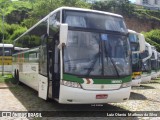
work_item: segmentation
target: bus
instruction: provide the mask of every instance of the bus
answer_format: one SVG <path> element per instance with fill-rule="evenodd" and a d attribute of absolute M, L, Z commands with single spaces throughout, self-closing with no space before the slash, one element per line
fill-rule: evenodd
<path fill-rule="evenodd" d="M 153 46 L 151 46 L 152 50 L 151 63 L 151 70 L 152 68 L 151 75 L 152 80 L 153 79 L 157 78 L 158 66 L 158 54 L 156 48 Z"/>
<path fill-rule="evenodd" d="M 140 53 L 144 51 L 145 49 L 145 40 L 143 35 L 132 30 L 128 30 L 129 34 L 129 39 L 131 47 L 132 55 L 132 86 L 140 86 L 141 81 L 142 67 L 142 61 L 140 57 Z"/>
<path fill-rule="evenodd" d="M 13 44 L 4 44 L 0 43 L 0 71 L 7 72 L 12 72 L 12 56 Z M 4 48 L 4 55 L 3 52 L 3 46 Z"/>
<path fill-rule="evenodd" d="M 150 44 L 146 42 L 145 45 L 145 50 L 142 54 L 141 52 L 142 66 L 142 74 L 141 83 L 146 83 L 151 81 L 151 60 L 152 52 L 151 45 Z"/>
<path fill-rule="evenodd" d="M 157 58 L 158 56 L 158 68 L 157 77 L 160 77 L 160 52 L 156 53 L 158 54 Z"/>
<path fill-rule="evenodd" d="M 85 104 L 100 103 L 121 102 L 129 99 L 131 88 L 131 77 L 132 71 L 131 67 L 130 50 L 128 38 L 128 32 L 123 18 L 121 15 L 105 12 L 93 10 L 70 7 L 60 7 L 53 11 L 16 39 L 14 41 L 14 47 L 28 48 L 30 49 L 13 54 L 13 76 L 21 82 L 38 91 L 38 96 L 46 101 L 49 98 L 53 99 L 62 104 Z"/>
<path fill-rule="evenodd" d="M 13 54 L 14 54 L 21 51 L 28 50 L 30 48 L 24 48 L 18 47 L 14 47 Z"/>

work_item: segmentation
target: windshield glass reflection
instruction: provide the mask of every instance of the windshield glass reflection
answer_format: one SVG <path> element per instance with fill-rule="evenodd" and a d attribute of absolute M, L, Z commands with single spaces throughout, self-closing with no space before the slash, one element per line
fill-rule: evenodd
<path fill-rule="evenodd" d="M 116 76 L 129 75 L 131 72 L 130 65 L 129 48 L 129 44 L 127 40 L 127 37 L 120 35 L 116 35 L 99 33 L 91 32 L 73 31 L 69 30 L 68 36 L 68 40 L 65 48 L 64 49 L 64 67 L 65 73 L 75 74 L 78 75 L 97 76 L 101 75 L 108 76 Z"/>

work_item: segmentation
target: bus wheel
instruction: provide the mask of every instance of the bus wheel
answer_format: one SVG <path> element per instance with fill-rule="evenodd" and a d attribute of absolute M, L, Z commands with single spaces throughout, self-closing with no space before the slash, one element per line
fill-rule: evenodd
<path fill-rule="evenodd" d="M 16 79 L 18 85 L 22 85 L 21 84 L 19 80 L 19 71 L 17 69 L 17 78 L 16 76 L 17 81 Z"/>
<path fill-rule="evenodd" d="M 17 69 L 17 80 L 19 83 L 19 71 Z"/>
<path fill-rule="evenodd" d="M 17 76 L 16 69 L 14 71 L 14 78 L 16 79 Z"/>
<path fill-rule="evenodd" d="M 14 84 L 17 84 L 18 83 L 17 78 L 17 70 L 15 68 L 14 73 L 14 79 L 11 80 L 13 81 L 10 81 Z"/>
<path fill-rule="evenodd" d="M 22 85 L 23 85 L 22 82 L 19 81 L 19 71 L 17 69 L 17 75 L 16 79 L 17 83 L 15 84 Z"/>

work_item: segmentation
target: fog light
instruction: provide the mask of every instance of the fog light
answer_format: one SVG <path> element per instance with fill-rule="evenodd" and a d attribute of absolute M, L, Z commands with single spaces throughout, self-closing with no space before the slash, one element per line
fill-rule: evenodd
<path fill-rule="evenodd" d="M 125 82 L 127 83 L 122 83 L 121 88 L 131 87 L 129 86 L 131 86 L 131 82 Z"/>
<path fill-rule="evenodd" d="M 70 87 L 78 88 L 82 88 L 80 84 L 76 82 L 67 81 L 63 80 L 61 80 L 61 85 L 67 86 Z"/>

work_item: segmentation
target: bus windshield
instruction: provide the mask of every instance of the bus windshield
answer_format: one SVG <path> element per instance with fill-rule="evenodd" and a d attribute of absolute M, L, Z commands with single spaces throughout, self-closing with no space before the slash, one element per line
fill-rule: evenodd
<path fill-rule="evenodd" d="M 142 71 L 145 72 L 152 70 L 151 69 L 151 59 L 149 59 L 145 61 L 142 63 Z M 143 59 L 149 56 L 149 54 L 147 50 L 146 50 L 142 53 L 141 54 L 141 58 Z"/>
<path fill-rule="evenodd" d="M 129 39 L 131 46 L 131 50 L 134 51 L 139 51 L 139 46 L 140 48 L 137 35 L 135 34 L 130 33 L 129 35 Z"/>
<path fill-rule="evenodd" d="M 79 31 L 69 30 L 68 36 L 68 40 L 65 48 L 64 49 L 64 67 L 65 73 L 67 73 L 79 75 L 100 76 L 121 76 L 128 75 L 132 72 L 130 70 L 130 66 L 129 47 L 129 43 L 126 36 L 109 34 L 100 33 Z"/>
<path fill-rule="evenodd" d="M 151 66 L 152 70 L 157 70 L 158 68 L 157 60 L 151 60 Z"/>
<path fill-rule="evenodd" d="M 127 31 L 123 18 L 109 15 L 93 13 L 91 12 L 83 12 L 65 10 L 65 17 L 64 22 L 67 23 L 68 23 L 69 27 L 76 27 L 88 29 L 104 30 L 115 31 L 120 32 L 127 33 Z"/>
<path fill-rule="evenodd" d="M 133 72 L 137 72 L 141 70 L 141 63 L 139 53 L 132 53 L 132 70 Z"/>
<path fill-rule="evenodd" d="M 129 51 L 130 51 L 129 44 L 126 33 L 127 33 L 127 30 L 123 21 L 123 18 L 101 14 L 83 12 L 69 11 L 65 11 L 65 21 L 69 26 L 68 38 L 66 46 L 64 49 L 64 72 L 66 73 L 78 75 L 91 76 L 110 76 L 108 77 L 123 76 L 130 75 L 131 73 Z"/>
<path fill-rule="evenodd" d="M 4 47 L 4 52 L 4 56 L 12 56 L 12 49 L 14 48 Z M 0 56 L 3 56 L 3 48 L 1 46 L 0 49 Z"/>

